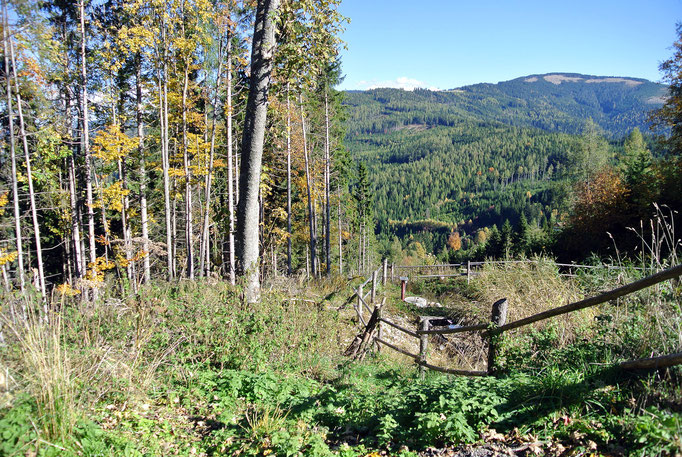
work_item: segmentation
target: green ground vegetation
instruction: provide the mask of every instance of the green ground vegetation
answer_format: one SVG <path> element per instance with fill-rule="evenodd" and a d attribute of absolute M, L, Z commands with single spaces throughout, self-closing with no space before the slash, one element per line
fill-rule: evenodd
<path fill-rule="evenodd" d="M 64 296 L 49 315 L 50 325 L 42 319 L 40 302 L 5 296 L 1 358 L 5 382 L 0 420 L 0 455 L 103 455 L 120 456 L 192 455 L 363 456 L 378 452 L 412 457 L 428 447 L 493 441 L 533 447 L 546 455 L 677 455 L 682 449 L 680 368 L 645 373 L 623 372 L 613 365 L 619 361 L 680 350 L 680 283 L 668 284 L 579 315 L 504 335 L 501 376 L 481 378 L 454 377 L 430 372 L 423 381 L 412 365 L 386 351 L 354 364 L 340 356 L 358 329 L 351 306 L 341 307 L 349 295 L 345 280 L 315 283 L 278 282 L 258 305 L 244 305 L 240 289 L 221 282 L 153 283 L 127 299 L 105 296 L 93 304 Z M 411 283 L 412 292 L 434 295 L 450 313 L 485 322 L 491 299 L 508 292 L 513 319 L 613 286 L 643 274 L 640 270 L 593 270 L 575 279 L 564 279 L 550 260 L 511 269 L 489 267 L 469 285 L 463 280 Z M 398 288 L 391 285 L 381 292 L 389 297 L 388 310 L 415 316 L 419 312 L 393 300 Z M 533 304 L 532 296 L 544 298 Z"/>

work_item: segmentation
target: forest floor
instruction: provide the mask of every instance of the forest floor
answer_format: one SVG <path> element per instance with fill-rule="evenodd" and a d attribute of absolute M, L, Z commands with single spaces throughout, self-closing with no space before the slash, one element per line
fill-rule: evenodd
<path fill-rule="evenodd" d="M 682 373 L 678 368 L 644 373 L 626 373 L 613 368 L 615 362 L 654 353 L 679 351 L 680 291 L 667 284 L 656 291 L 516 333 L 502 343 L 502 371 L 498 377 L 467 378 L 430 372 L 421 380 L 413 361 L 386 348 L 354 363 L 341 355 L 361 328 L 348 298 L 352 294 L 346 277 L 317 282 L 279 279 L 267 284 L 260 305 L 244 305 L 239 288 L 219 281 L 155 283 L 124 299 L 104 294 L 97 304 L 66 297 L 56 306 L 49 326 L 31 312 L 24 321 L 9 311 L 40 309 L 24 297 L 4 297 L 1 360 L 4 379 L 0 409 L 0 456 L 212 456 L 223 455 L 246 456 L 480 456 L 679 455 L 682 451 Z M 379 290 L 378 301 L 386 295 L 385 316 L 408 328 L 415 328 L 420 315 L 442 315 L 464 324 L 488 321 L 491 303 L 503 295 L 509 299 L 512 320 L 630 280 L 626 277 L 589 277 L 566 281 L 549 262 L 543 265 L 489 270 L 469 284 L 460 280 L 412 281 L 409 293 L 443 305 L 423 308 L 399 301 L 399 286 L 391 285 Z M 429 363 L 455 368 L 483 368 L 484 343 L 474 338 L 450 338 L 445 342 L 430 338 Z M 389 329 L 385 336 L 408 351 L 416 351 L 414 342 Z"/>

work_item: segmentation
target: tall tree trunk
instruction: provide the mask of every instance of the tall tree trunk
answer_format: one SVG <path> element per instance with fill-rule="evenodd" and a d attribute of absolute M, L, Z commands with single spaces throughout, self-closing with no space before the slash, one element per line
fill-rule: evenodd
<path fill-rule="evenodd" d="M 166 26 L 165 18 L 162 21 L 162 46 L 161 55 L 162 65 L 158 70 L 159 98 L 159 104 L 161 131 L 162 162 L 162 166 L 164 193 L 164 202 L 166 233 L 167 263 L 167 276 L 170 281 L 175 277 L 173 243 L 173 229 L 171 205 L 170 192 L 170 178 L 169 174 L 170 162 L 169 139 L 168 112 L 167 83 L 168 79 Z"/>
<path fill-rule="evenodd" d="M 148 213 L 146 191 L 147 193 L 147 184 L 146 165 L 144 147 L 144 125 L 142 115 L 142 108 L 143 104 L 142 95 L 142 86 L 141 71 L 142 65 L 140 52 L 136 56 L 136 116 L 138 143 L 138 150 L 140 157 L 139 170 L 140 176 L 139 180 L 140 192 L 140 210 L 144 257 L 143 260 L 143 277 L 145 284 L 151 280 L 150 259 L 150 250 L 148 220 Z"/>
<path fill-rule="evenodd" d="M 259 254 L 258 226 L 259 222 L 259 207 L 258 200 L 260 183 L 263 148 L 267 113 L 267 103 L 275 46 L 275 17 L 279 8 L 280 0 L 258 0 L 253 38 L 251 61 L 251 72 L 242 146 L 241 170 L 239 183 L 240 193 L 237 215 L 237 235 L 239 250 L 240 270 L 247 275 L 246 294 L 246 301 L 250 303 L 260 301 L 260 285 L 258 260 Z"/>
<path fill-rule="evenodd" d="M 201 268 L 202 274 L 208 276 L 210 269 L 209 216 L 210 212 L 212 176 L 214 165 L 215 139 L 216 133 L 216 121 L 219 96 L 219 91 L 221 83 L 223 60 L 223 43 L 221 38 L 219 45 L 219 57 L 216 84 L 214 91 L 212 120 L 210 142 L 210 149 L 208 167 L 205 183 L 205 205 L 203 217 L 201 260 Z"/>
<path fill-rule="evenodd" d="M 25 126 L 19 82 L 16 68 L 16 64 L 13 41 L 10 36 L 9 41 L 11 64 L 16 92 L 17 108 L 19 123 L 20 134 L 22 141 L 26 165 L 26 171 L 29 190 L 29 196 L 31 213 L 35 239 L 36 253 L 38 268 L 38 287 L 42 294 L 44 301 L 46 298 L 46 287 L 43 264 L 40 229 L 37 213 L 37 208 L 33 183 L 31 163 Z"/>
<path fill-rule="evenodd" d="M 291 169 L 291 122 L 290 99 L 290 85 L 287 83 L 286 95 L 287 99 L 287 126 L 286 130 L 287 150 L 287 275 L 292 276 L 292 232 L 291 215 L 292 192 Z"/>
<path fill-rule="evenodd" d="M 304 159 L 305 163 L 306 185 L 308 205 L 310 246 L 311 270 L 311 274 L 313 278 L 317 278 L 316 257 L 317 240 L 315 226 L 315 218 L 314 207 L 312 197 L 312 181 L 309 156 L 308 151 L 307 136 L 305 118 L 302 99 L 302 95 L 299 93 L 299 99 L 301 118 L 303 141 Z"/>
<path fill-rule="evenodd" d="M 17 173 L 17 168 L 15 144 L 11 80 L 9 68 L 9 55 L 7 43 L 9 39 L 7 9 L 6 2 L 3 0 L 3 40 L 4 62 L 6 82 L 8 121 L 8 127 L 10 138 L 10 146 L 13 199 L 14 221 L 14 225 L 16 241 L 17 257 L 17 273 L 20 283 L 20 288 L 23 293 L 25 286 L 24 261 L 21 228 Z"/>
<path fill-rule="evenodd" d="M 122 198 L 122 205 L 121 218 L 126 260 L 126 271 L 129 281 L 132 286 L 133 293 L 137 293 L 137 284 L 135 266 L 131 259 L 133 258 L 132 236 L 130 224 L 128 218 L 130 203 L 129 196 L 125 194 Z M 127 190 L 128 188 L 127 175 L 125 163 L 125 159 L 123 158 L 118 161 L 119 175 L 122 182 L 122 189 Z M 103 207 L 103 214 L 104 212 L 104 205 Z"/>
<path fill-rule="evenodd" d="M 230 39 L 227 44 L 227 68 L 226 109 L 227 131 L 227 156 L 228 204 L 229 222 L 228 235 L 229 257 L 229 277 L 231 285 L 235 285 L 236 281 L 235 239 L 235 214 L 234 209 L 235 197 L 234 192 L 233 159 L 233 137 L 232 116 L 233 112 L 232 91 L 232 40 Z"/>
<path fill-rule="evenodd" d="M 182 98 L 182 120 L 183 158 L 183 162 L 185 178 L 185 233 L 187 264 L 187 277 L 194 280 L 193 236 L 192 205 L 191 171 L 190 168 L 190 160 L 188 148 L 187 123 L 187 95 L 189 79 L 189 72 L 188 63 L 186 63 L 184 71 Z"/>
<path fill-rule="evenodd" d="M 81 142 L 81 146 L 84 153 L 85 161 L 86 204 L 87 210 L 89 251 L 89 260 L 93 267 L 96 261 L 96 253 L 95 230 L 93 198 L 92 179 L 92 159 L 89 144 L 89 125 L 88 102 L 86 59 L 86 45 L 85 22 L 84 0 L 79 0 L 78 6 L 79 6 L 81 42 L 80 58 L 81 70 L 81 113 L 82 119 Z"/>
<path fill-rule="evenodd" d="M 67 159 L 69 188 L 70 215 L 71 221 L 71 234 L 72 238 L 75 275 L 78 279 L 84 278 L 85 270 L 83 260 L 83 252 L 81 248 L 81 223 L 77 188 L 76 163 L 76 151 L 74 150 L 69 155 Z M 70 116 L 71 105 L 70 104 L 70 94 L 67 88 L 67 94 L 65 100 L 65 114 L 67 126 L 66 132 L 70 132 L 70 138 L 74 137 Z"/>
<path fill-rule="evenodd" d="M 330 229 L 331 225 L 330 192 L 330 134 L 328 100 L 327 88 L 325 88 L 325 177 L 325 208 L 326 212 L 325 221 L 325 249 L 326 275 L 330 277 L 331 271 L 331 236 Z"/>
<path fill-rule="evenodd" d="M 340 185 L 337 180 L 338 205 L 338 235 L 339 257 L 339 274 L 342 275 L 343 273 L 343 250 L 342 241 L 341 206 L 341 196 Z"/>

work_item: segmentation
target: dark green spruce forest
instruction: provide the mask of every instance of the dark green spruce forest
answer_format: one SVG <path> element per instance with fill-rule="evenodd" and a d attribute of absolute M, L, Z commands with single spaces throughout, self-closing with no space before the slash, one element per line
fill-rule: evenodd
<path fill-rule="evenodd" d="M 656 211 L 651 203 L 678 205 L 674 189 L 668 189 L 662 181 L 669 183 L 656 167 L 665 163 L 666 149 L 656 138 L 666 134 L 665 128 L 652 128 L 651 113 L 662 106 L 666 93 L 666 86 L 639 79 L 602 77 L 572 74 L 531 75 L 498 84 L 481 84 L 445 91 L 383 89 L 345 93 L 349 116 L 347 143 L 353 157 L 367 164 L 372 179 L 378 239 L 387 255 L 397 257 L 415 241 L 442 260 L 481 259 L 486 256 L 551 252 L 567 260 L 577 260 L 593 253 L 613 254 L 613 246 L 605 232 L 609 231 L 623 237 L 622 244 L 631 244 L 623 225 L 639 226 L 639 218 L 646 218 Z M 623 188 L 620 197 L 628 201 L 630 214 L 604 221 L 604 230 L 591 242 L 577 246 L 563 241 L 571 231 L 592 230 L 577 220 L 576 205 L 590 203 L 581 200 L 580 184 L 605 177 L 605 173 L 615 172 L 621 185 L 649 186 L 646 196 L 637 195 L 642 189 Z M 501 230 L 507 220 L 516 233 L 516 240 L 499 240 Z M 455 251 L 447 244 L 455 235 L 462 246 Z"/>

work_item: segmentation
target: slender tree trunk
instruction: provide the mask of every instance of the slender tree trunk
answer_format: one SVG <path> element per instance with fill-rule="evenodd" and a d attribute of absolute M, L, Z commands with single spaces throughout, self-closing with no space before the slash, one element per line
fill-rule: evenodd
<path fill-rule="evenodd" d="M 338 234 L 339 256 L 339 274 L 342 275 L 343 273 L 343 250 L 342 241 L 341 206 L 341 196 L 340 185 L 337 180 L 338 205 Z"/>
<path fill-rule="evenodd" d="M 227 86 L 226 90 L 227 152 L 228 207 L 229 219 L 228 237 L 229 257 L 229 277 L 231 285 L 235 285 L 236 281 L 235 239 L 235 215 L 234 206 L 235 202 L 234 187 L 233 164 L 233 137 L 232 116 L 233 112 L 232 91 L 232 40 L 230 39 L 227 44 Z"/>
<path fill-rule="evenodd" d="M 182 98 L 182 120 L 183 156 L 183 160 L 185 179 L 185 233 L 187 264 L 187 278 L 194 279 L 193 237 L 192 204 L 191 174 L 190 165 L 190 160 L 188 148 L 187 125 L 187 95 L 189 79 L 189 70 L 187 63 L 184 72 Z"/>
<path fill-rule="evenodd" d="M 171 247 L 172 269 L 174 273 L 174 277 L 177 276 L 182 276 L 177 274 L 177 221 L 178 220 L 177 213 L 177 199 L 175 195 L 177 183 L 175 177 L 173 181 L 174 196 L 172 202 L 172 240 Z"/>
<path fill-rule="evenodd" d="M 159 95 L 159 107 L 161 134 L 162 166 L 164 193 L 164 202 L 166 233 L 167 265 L 167 276 L 170 281 L 175 277 L 173 245 L 173 230 L 170 191 L 170 178 L 169 174 L 170 164 L 169 137 L 167 83 L 168 78 L 167 55 L 167 43 L 165 18 L 162 21 L 162 42 L 161 59 L 162 63 L 161 68 L 156 69 L 158 73 Z"/>
<path fill-rule="evenodd" d="M 96 168 L 94 174 L 94 179 L 95 189 L 97 189 L 97 195 L 101 209 L 101 215 L 102 227 L 104 231 L 104 237 L 105 241 L 104 246 L 104 257 L 108 262 L 108 247 L 110 244 L 109 228 L 105 210 L 105 202 L 103 196 L 102 188 L 97 177 Z"/>
<path fill-rule="evenodd" d="M 331 162 L 330 157 L 330 134 L 328 100 L 327 88 L 325 88 L 325 178 L 325 208 L 326 212 L 325 221 L 325 249 L 326 275 L 330 277 L 331 271 L 331 234 L 330 230 L 331 224 L 330 193 L 330 166 Z"/>
<path fill-rule="evenodd" d="M 36 255 L 38 267 L 38 287 L 42 294 L 44 301 L 46 298 L 46 286 L 44 273 L 40 231 L 40 227 L 37 214 L 37 208 L 33 183 L 31 163 L 23 114 L 22 102 L 18 77 L 16 69 L 16 63 L 14 51 L 13 41 L 10 36 L 9 41 L 11 64 L 16 92 L 17 108 L 19 123 L 20 134 L 22 141 L 26 165 L 26 171 L 29 190 L 29 196 L 31 213 L 34 231 L 36 251 Z"/>
<path fill-rule="evenodd" d="M 81 248 L 81 223 L 77 192 L 76 162 L 76 152 L 74 149 L 67 158 L 69 189 L 71 228 L 75 274 L 78 279 L 83 279 L 85 272 L 83 265 L 83 252 Z M 65 109 L 67 126 L 66 132 L 71 132 L 70 138 L 74 137 L 70 120 L 70 98 L 67 94 L 65 101 L 66 111 Z"/>
<path fill-rule="evenodd" d="M 23 293 L 25 286 L 24 261 L 21 226 L 17 174 L 17 166 L 15 144 L 11 80 L 9 68 L 9 54 L 7 45 L 9 40 L 7 11 L 6 2 L 3 0 L 3 40 L 4 62 L 6 82 L 8 121 L 8 127 L 10 139 L 10 146 L 13 199 L 14 221 L 14 227 L 16 240 L 17 258 L 17 273 L 20 283 L 20 288 Z"/>
<path fill-rule="evenodd" d="M 219 57 L 216 84 L 214 91 L 212 120 L 208 169 L 205 182 L 205 207 L 203 216 L 201 269 L 203 274 L 208 275 L 210 271 L 209 227 L 209 219 L 211 196 L 211 188 L 214 163 L 216 124 L 217 112 L 219 97 L 219 90 L 221 86 L 221 82 L 223 61 L 222 38 L 219 45 Z"/>
<path fill-rule="evenodd" d="M 263 148 L 267 113 L 267 99 L 273 62 L 272 60 L 276 44 L 275 39 L 275 19 L 279 6 L 279 0 L 259 0 L 256 13 L 251 60 L 251 74 L 242 145 L 242 156 L 239 186 L 241 190 L 237 214 L 237 235 L 239 248 L 240 270 L 247 275 L 246 294 L 246 301 L 250 303 L 260 301 L 260 285 L 258 260 L 259 254 L 258 226 L 259 222 L 259 211 L 258 199 L 260 183 Z"/>
<path fill-rule="evenodd" d="M 287 149 L 287 275 L 292 276 L 292 234 L 291 213 L 292 193 L 291 170 L 291 121 L 290 98 L 290 87 L 288 82 L 287 85 L 286 93 L 287 101 L 287 127 L 286 131 Z"/>
<path fill-rule="evenodd" d="M 143 277 L 145 284 L 151 280 L 150 259 L 150 251 L 148 217 L 147 198 L 146 194 L 147 190 L 147 182 L 146 165 L 144 147 L 144 126 L 142 114 L 143 99 L 142 101 L 141 56 L 138 52 L 136 59 L 136 117 L 138 141 L 138 150 L 140 157 L 139 170 L 140 176 L 139 180 L 140 184 L 140 210 L 144 257 L 143 260 Z"/>
<path fill-rule="evenodd" d="M 126 260 L 126 272 L 129 281 L 132 286 L 133 293 L 137 293 L 137 283 L 134 264 L 131 260 L 133 258 L 132 235 L 128 217 L 130 203 L 128 195 L 124 195 L 122 198 L 122 205 L 121 218 L 125 252 Z M 122 182 L 122 189 L 128 190 L 127 176 L 125 164 L 125 159 L 122 158 L 118 161 L 119 175 Z M 103 215 L 104 213 L 104 204 L 103 206 Z M 108 234 L 108 230 L 105 232 Z"/>
<path fill-rule="evenodd" d="M 310 254 L 311 276 L 317 278 L 316 259 L 316 253 L 317 243 L 315 227 L 315 220 L 314 207 L 312 199 L 312 182 L 308 150 L 306 126 L 302 99 L 302 95 L 299 93 L 299 99 L 301 118 L 303 140 L 303 144 L 306 179 L 307 201 L 309 220 Z"/>
<path fill-rule="evenodd" d="M 358 274 L 361 274 L 362 270 L 362 246 L 363 248 L 362 239 L 362 222 L 361 220 L 358 229 Z"/>
<path fill-rule="evenodd" d="M 95 220 L 93 203 L 92 172 L 92 159 L 89 146 L 89 121 L 86 58 L 85 12 L 84 9 L 84 0 L 79 0 L 80 27 L 81 41 L 80 57 L 81 75 L 81 125 L 82 129 L 81 134 L 81 145 L 85 159 L 86 204 L 87 210 L 89 254 L 89 260 L 93 267 L 96 261 Z"/>

